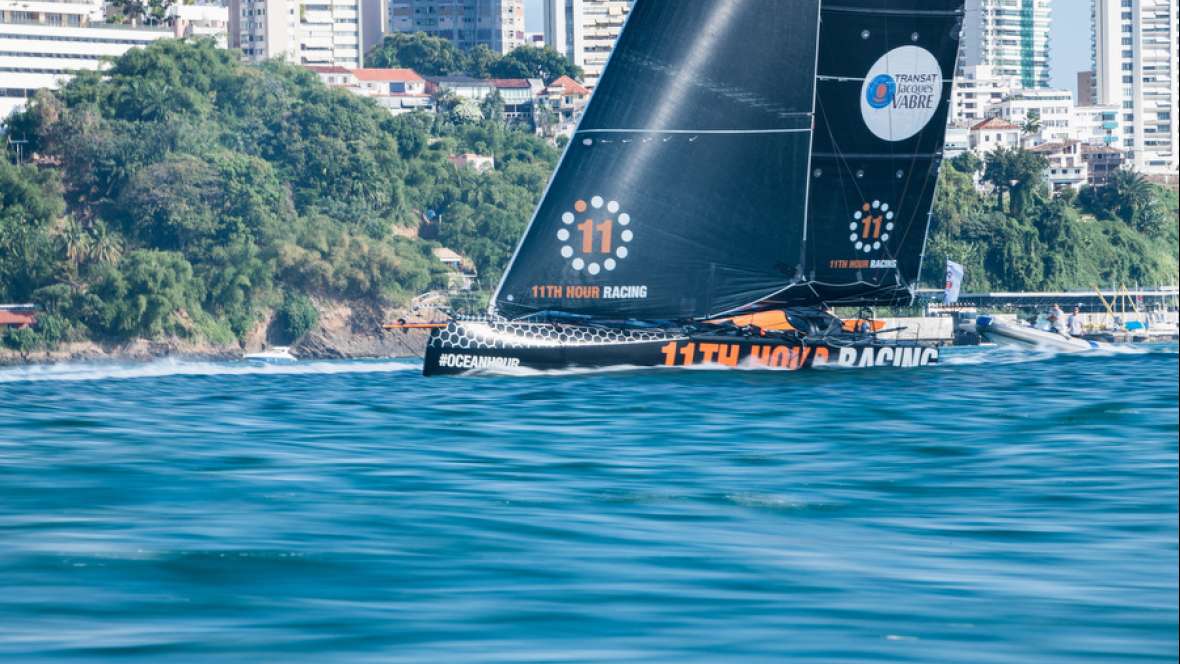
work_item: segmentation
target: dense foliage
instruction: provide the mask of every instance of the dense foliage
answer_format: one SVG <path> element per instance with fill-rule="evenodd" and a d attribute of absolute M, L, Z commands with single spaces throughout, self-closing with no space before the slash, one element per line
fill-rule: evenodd
<path fill-rule="evenodd" d="M 946 258 L 962 263 L 966 267 L 965 288 L 972 291 L 1085 289 L 1100 286 L 1169 285 L 1177 283 L 1178 238 L 1176 193 L 1151 184 L 1133 171 L 1117 171 L 1108 187 L 1084 187 L 1076 197 L 1068 192 L 1050 197 L 1043 179 L 1044 159 L 1025 150 L 1000 150 L 990 154 L 985 163 L 969 153 L 950 161 L 942 172 L 923 279 L 926 284 L 941 284 Z M 977 176 L 993 187 L 989 197 L 978 194 L 972 180 Z"/>
<path fill-rule="evenodd" d="M 0 160 L 0 302 L 36 302 L 57 329 L 57 337 L 116 339 L 173 335 L 225 343 L 244 338 L 274 310 L 277 336 L 297 337 L 315 324 L 307 299 L 353 299 L 381 305 L 396 304 L 419 292 L 446 284 L 446 269 L 429 254 L 434 243 L 417 238 L 422 223 L 447 245 L 471 257 L 486 278 L 494 278 L 522 230 L 556 158 L 556 151 L 538 138 L 480 118 L 467 121 L 450 114 L 393 117 L 370 100 L 324 86 L 313 73 L 278 62 L 248 67 L 210 42 L 164 41 L 126 53 L 103 75 L 82 73 L 57 92 L 40 91 L 26 111 L 9 119 L 6 130 L 29 140 L 25 154 L 36 154 L 36 166 Z M 455 168 L 446 157 L 464 151 L 496 155 L 497 169 L 484 174 Z"/>
<path fill-rule="evenodd" d="M 479 78 L 538 78 L 548 83 L 565 74 L 579 80 L 583 71 L 550 47 L 538 48 L 530 45 L 522 46 L 501 57 L 483 44 L 465 52 L 448 40 L 423 33 L 390 33 L 366 55 L 366 67 L 401 67 L 410 68 L 423 75 L 467 75 Z"/>

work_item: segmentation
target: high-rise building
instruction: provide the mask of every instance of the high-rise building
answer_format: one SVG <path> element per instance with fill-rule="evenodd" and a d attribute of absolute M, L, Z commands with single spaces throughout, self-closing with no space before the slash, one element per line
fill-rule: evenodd
<path fill-rule="evenodd" d="M 389 0 L 361 0 L 362 4 L 362 58 L 381 42 L 388 25 Z"/>
<path fill-rule="evenodd" d="M 498 53 L 505 54 L 524 44 L 525 34 L 524 9 L 523 0 L 389 0 L 389 32 L 420 32 L 447 39 L 463 50 L 467 50 L 481 44 Z"/>
<path fill-rule="evenodd" d="M 134 47 L 147 45 L 156 40 L 173 36 L 173 31 L 166 27 L 146 28 L 102 23 L 104 15 L 102 0 L 0 0 L 0 123 L 13 111 L 24 106 L 28 98 L 41 88 L 57 88 L 79 70 L 97 70 L 104 66 L 104 58 L 117 57 Z"/>
<path fill-rule="evenodd" d="M 544 0 L 545 31 L 546 44 L 569 58 L 571 62 L 583 69 L 583 81 L 586 88 L 593 90 L 601 76 L 613 47 L 621 31 L 634 0 Z"/>
<path fill-rule="evenodd" d="M 1081 71 L 1076 73 L 1077 103 L 1080 106 L 1091 106 L 1097 104 L 1094 96 L 1093 73 L 1090 71 Z"/>
<path fill-rule="evenodd" d="M 1097 103 L 1121 108 L 1122 147 L 1128 151 L 1128 162 L 1136 170 L 1147 174 L 1176 177 L 1177 168 L 1177 105 L 1178 101 L 1177 40 L 1177 0 L 1092 0 L 1093 42 L 1093 95 Z"/>
<path fill-rule="evenodd" d="M 1023 88 L 1048 87 L 1050 79 L 1050 60 L 1049 45 L 1051 14 L 1050 0 L 966 0 L 960 60 L 961 66 L 990 65 L 997 76 L 1012 76 L 1018 78 Z"/>
<path fill-rule="evenodd" d="M 1015 90 L 1020 89 L 1020 81 L 1014 76 L 997 76 L 991 65 L 970 65 L 961 68 L 954 83 L 950 121 L 952 125 L 959 127 L 969 127 L 990 116 L 989 109 L 1002 101 Z"/>
<path fill-rule="evenodd" d="M 361 0 L 230 0 L 229 13 L 230 20 L 229 33 L 230 46 L 240 50 L 247 61 L 258 62 L 273 58 L 281 58 L 293 63 L 306 65 L 357 68 L 361 66 Z"/>

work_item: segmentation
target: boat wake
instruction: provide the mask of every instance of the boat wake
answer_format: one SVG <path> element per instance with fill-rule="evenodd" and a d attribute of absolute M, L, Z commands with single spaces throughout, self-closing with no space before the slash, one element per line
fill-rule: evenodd
<path fill-rule="evenodd" d="M 990 347 L 950 348 L 942 350 L 939 361 L 939 366 L 970 366 L 986 364 L 991 365 L 1005 365 L 1031 363 L 1049 361 L 1059 357 L 1080 358 L 1107 358 L 1130 355 L 1134 356 L 1161 353 L 1176 354 L 1176 347 L 1172 348 L 1156 346 L 1108 344 L 1099 349 L 1081 353 L 1067 351 L 1049 347 L 1025 347 L 1001 345 Z"/>
<path fill-rule="evenodd" d="M 59 381 L 128 380 L 183 376 L 287 375 L 314 374 L 384 373 L 421 370 L 416 360 L 340 361 L 307 361 L 288 364 L 262 364 L 240 361 L 222 362 L 161 359 L 143 363 L 129 363 L 73 362 L 45 365 L 30 365 L 0 369 L 0 383 Z"/>

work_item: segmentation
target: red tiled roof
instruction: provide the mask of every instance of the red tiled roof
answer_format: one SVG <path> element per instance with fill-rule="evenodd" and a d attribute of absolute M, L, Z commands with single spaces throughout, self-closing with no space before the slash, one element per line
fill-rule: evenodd
<path fill-rule="evenodd" d="M 378 69 L 376 68 L 363 68 L 351 70 L 353 74 L 358 80 L 374 81 L 424 82 L 425 80 L 412 69 L 404 68 Z"/>
<path fill-rule="evenodd" d="M 564 94 L 571 95 L 586 95 L 590 94 L 590 90 L 583 86 L 573 79 L 568 76 L 562 76 L 552 82 L 549 87 L 560 86 Z"/>
<path fill-rule="evenodd" d="M 1012 129 L 1021 129 L 1018 126 L 996 117 L 992 117 L 984 120 L 971 127 L 972 131 L 983 129 L 993 129 L 997 130 Z"/>

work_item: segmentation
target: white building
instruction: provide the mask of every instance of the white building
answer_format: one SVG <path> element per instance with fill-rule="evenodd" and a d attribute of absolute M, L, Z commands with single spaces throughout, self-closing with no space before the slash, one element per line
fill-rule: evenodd
<path fill-rule="evenodd" d="M 1120 109 L 1116 106 L 1075 106 L 1072 124 L 1072 137 L 1089 145 L 1103 145 L 1122 149 L 1122 134 L 1119 121 Z"/>
<path fill-rule="evenodd" d="M 1020 127 L 1002 119 L 993 117 L 982 121 L 971 127 L 969 131 L 969 145 L 971 150 L 982 157 L 995 150 L 1001 148 L 1013 149 L 1020 146 L 1022 131 Z"/>
<path fill-rule="evenodd" d="M 1089 177 L 1088 162 L 1084 159 L 1082 151 L 1085 144 L 1074 140 L 1064 140 L 1066 141 L 1045 143 L 1034 147 L 1030 151 L 1045 157 L 1049 164 L 1044 176 L 1052 191 L 1056 192 L 1068 188 L 1076 190 L 1088 183 Z"/>
<path fill-rule="evenodd" d="M 1177 0 L 1092 0 L 1094 89 L 1094 98 L 1098 104 L 1115 106 L 1122 111 L 1123 148 L 1128 152 L 1128 162 L 1136 170 L 1147 174 L 1177 177 L 1177 127 L 1178 80 L 1177 59 Z"/>
<path fill-rule="evenodd" d="M 992 66 L 996 76 L 1015 76 L 1024 88 L 1048 87 L 1050 78 L 1050 54 L 1049 43 L 1051 16 L 1050 0 L 966 0 L 960 63 L 964 66 L 985 64 Z"/>
<path fill-rule="evenodd" d="M 998 104 L 1015 90 L 1020 88 L 1020 79 L 1015 76 L 999 76 L 995 74 L 992 65 L 980 65 L 964 66 L 956 78 L 952 94 L 951 123 L 956 126 L 969 127 L 986 118 L 988 109 Z"/>
<path fill-rule="evenodd" d="M 421 32 L 449 40 L 461 49 L 467 50 L 481 44 L 500 54 L 505 54 L 525 44 L 524 0 L 389 0 L 389 32 Z"/>
<path fill-rule="evenodd" d="M 585 87 L 592 90 L 600 79 L 610 54 L 622 30 L 634 0 L 544 0 L 545 37 L 547 45 L 568 57 L 572 63 L 584 69 L 583 82 Z"/>
<path fill-rule="evenodd" d="M 40 88 L 56 89 L 79 70 L 99 70 L 103 57 L 118 57 L 131 48 L 145 46 L 155 40 L 174 36 L 169 28 L 140 28 L 102 23 L 103 7 L 101 0 L 79 1 L 43 0 L 0 0 L 0 122 L 22 106 Z"/>
<path fill-rule="evenodd" d="M 306 68 L 316 74 L 327 86 L 345 89 L 354 94 L 370 98 L 394 115 L 399 115 L 419 110 L 433 111 L 434 106 L 433 100 L 426 90 L 427 82 L 412 69 L 398 68 L 385 69 L 367 68 L 349 69 L 336 66 L 310 66 Z"/>
<path fill-rule="evenodd" d="M 223 5 L 205 4 L 188 5 L 182 4 L 173 4 L 168 7 L 166 14 L 167 21 L 172 25 L 174 35 L 179 38 L 199 38 L 204 37 L 213 39 L 220 48 L 226 48 L 228 44 L 229 9 Z"/>
<path fill-rule="evenodd" d="M 274 58 L 281 58 L 293 63 L 306 65 L 357 68 L 361 65 L 361 0 L 230 0 L 230 46 L 241 50 L 246 61 L 259 62 Z"/>
<path fill-rule="evenodd" d="M 1073 125 L 1075 109 L 1071 90 L 1044 89 L 1022 89 L 1016 91 L 988 109 L 987 116 L 998 117 L 1021 127 L 1034 115 L 1039 118 L 1040 130 L 1036 135 L 1027 137 L 1030 142 L 1035 143 L 1069 140 L 1073 135 Z"/>

